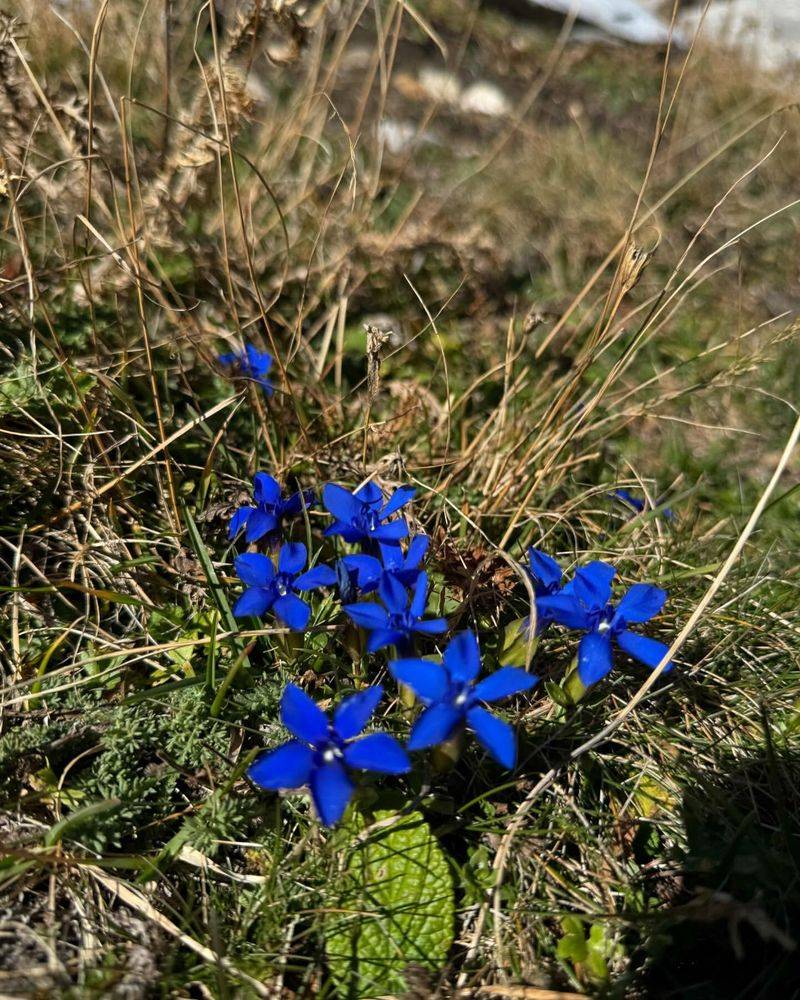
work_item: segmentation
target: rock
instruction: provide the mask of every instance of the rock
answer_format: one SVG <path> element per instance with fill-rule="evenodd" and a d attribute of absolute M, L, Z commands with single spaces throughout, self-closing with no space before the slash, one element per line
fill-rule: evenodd
<path fill-rule="evenodd" d="M 670 24 L 652 13 L 636 0 L 527 0 L 531 5 L 548 9 L 566 15 L 574 15 L 581 21 L 594 25 L 615 38 L 640 44 L 665 44 L 670 38 Z M 683 38 L 676 31 L 673 35 L 673 44 L 683 45 Z"/>
<path fill-rule="evenodd" d="M 496 117 L 508 114 L 510 110 L 510 104 L 504 93 L 493 83 L 486 81 L 478 81 L 465 89 L 460 96 L 459 105 L 462 111 Z"/>
<path fill-rule="evenodd" d="M 417 137 L 417 127 L 414 123 L 385 118 L 380 121 L 378 127 L 378 136 L 388 152 L 393 155 L 398 155 L 407 151 L 412 145 Z"/>
<path fill-rule="evenodd" d="M 457 104 L 461 94 L 461 85 L 458 79 L 450 72 L 431 66 L 420 69 L 419 82 L 429 97 L 437 101 L 450 104 Z"/>
<path fill-rule="evenodd" d="M 800 62 L 800 4 L 795 0 L 729 0 L 712 3 L 703 17 L 703 6 L 686 12 L 681 17 L 681 27 L 686 35 L 691 36 L 699 28 L 701 41 L 736 50 L 760 69 L 767 71 L 784 70 Z"/>

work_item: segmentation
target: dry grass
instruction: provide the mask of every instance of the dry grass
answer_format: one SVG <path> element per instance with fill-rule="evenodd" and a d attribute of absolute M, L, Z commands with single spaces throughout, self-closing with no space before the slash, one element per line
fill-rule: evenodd
<path fill-rule="evenodd" d="M 603 48 L 567 43 L 547 29 L 458 4 L 231 4 L 216 18 L 190 4 L 37 3 L 13 6 L 0 27 L 0 207 L 2 554 L 5 570 L 0 892 L 4 894 L 0 991 L 22 996 L 332 995 L 323 947 L 338 851 L 311 823 L 302 802 L 257 798 L 241 776 L 250 750 L 277 739 L 276 704 L 284 680 L 298 676 L 324 700 L 355 681 L 334 608 L 320 606 L 309 641 L 298 651 L 274 627 L 236 635 L 228 626 L 210 572 L 234 590 L 223 526 L 255 469 L 267 468 L 284 481 L 416 483 L 415 523 L 432 536 L 431 572 L 453 627 L 477 626 L 491 655 L 529 602 L 511 564 L 534 542 L 568 564 L 600 557 L 616 562 L 625 581 L 659 581 L 672 595 L 655 633 L 666 641 L 685 630 L 677 674 L 630 708 L 642 676 L 624 666 L 576 706 L 562 697 L 573 641 L 551 635 L 536 656 L 548 688 L 520 708 L 521 768 L 506 780 L 475 754 L 417 801 L 451 862 L 457 888 L 457 938 L 440 979 L 416 970 L 421 996 L 500 983 L 621 996 L 792 996 L 798 921 L 798 665 L 796 459 L 784 449 L 797 415 L 796 108 L 721 55 Z M 509 97 L 509 113 L 471 114 L 425 90 L 423 69 L 446 69 L 462 85 L 489 77 Z M 275 397 L 229 380 L 215 359 L 245 337 L 275 354 Z M 676 511 L 631 517 L 607 495 L 621 484 Z M 249 659 L 216 716 L 202 682 L 239 664 L 244 642 Z M 571 915 L 598 938 L 594 958 L 570 950 Z M 368 352 L 364 326 L 391 331 L 380 351 Z M 582 747 L 613 717 L 623 723 L 598 746 Z M 785 475 L 764 493 L 783 454 Z M 746 524 L 761 496 L 764 517 Z"/>

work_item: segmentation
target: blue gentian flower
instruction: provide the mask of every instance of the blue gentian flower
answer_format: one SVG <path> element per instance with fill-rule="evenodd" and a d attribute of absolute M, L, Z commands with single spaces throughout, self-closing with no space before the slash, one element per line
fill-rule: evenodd
<path fill-rule="evenodd" d="M 526 568 L 533 584 L 537 614 L 537 634 L 541 633 L 550 623 L 554 622 L 571 627 L 579 627 L 576 623 L 583 620 L 576 612 L 576 600 L 570 593 L 571 585 L 563 583 L 563 572 L 558 563 L 546 553 L 532 546 L 528 551 L 529 564 Z"/>
<path fill-rule="evenodd" d="M 641 513 L 645 510 L 646 506 L 644 501 L 636 497 L 626 489 L 622 488 L 618 488 L 610 492 L 612 496 L 637 513 Z M 665 519 L 672 519 L 674 515 L 673 511 L 669 508 L 665 508 L 659 512 Z M 656 506 L 660 506 L 664 497 L 656 501 Z"/>
<path fill-rule="evenodd" d="M 403 774 L 410 770 L 411 764 L 406 752 L 392 736 L 382 732 L 360 736 L 382 696 L 383 690 L 380 684 L 366 689 L 340 702 L 334 713 L 332 723 L 312 699 L 296 686 L 288 684 L 281 699 L 281 719 L 294 738 L 257 758 L 248 770 L 249 777 L 261 787 L 270 790 L 293 789 L 309 785 L 318 816 L 326 826 L 333 825 L 341 818 L 354 791 L 354 785 L 348 774 L 348 768 L 388 774 Z"/>
<path fill-rule="evenodd" d="M 246 528 L 245 538 L 248 543 L 255 542 L 267 535 L 277 532 L 284 517 L 299 515 L 304 508 L 309 509 L 315 501 L 313 491 L 305 490 L 283 498 L 279 484 L 273 477 L 263 472 L 259 472 L 254 477 L 254 505 L 242 505 L 234 514 L 229 524 L 228 539 L 234 539 L 242 528 Z"/>
<path fill-rule="evenodd" d="M 426 535 L 417 535 L 412 538 L 404 555 L 399 545 L 380 544 L 379 548 L 382 560 L 368 554 L 357 554 L 344 556 L 342 561 L 350 572 L 355 572 L 355 583 L 358 589 L 365 594 L 377 591 L 384 575 L 390 575 L 405 587 L 413 587 L 422 571 L 421 565 L 430 541 Z"/>
<path fill-rule="evenodd" d="M 473 632 L 465 631 L 455 636 L 445 649 L 441 665 L 420 659 L 403 659 L 390 662 L 389 669 L 397 681 L 411 688 L 426 707 L 413 725 L 407 745 L 408 750 L 419 750 L 434 746 L 447 740 L 463 726 L 472 731 L 485 749 L 502 766 L 513 769 L 516 762 L 516 739 L 512 727 L 488 711 L 484 705 L 532 688 L 539 681 L 536 676 L 516 667 L 505 666 L 476 683 L 481 664 L 478 642 Z"/>
<path fill-rule="evenodd" d="M 323 488 L 323 504 L 336 520 L 324 532 L 325 536 L 339 535 L 347 542 L 385 543 L 396 544 L 408 535 L 408 528 L 404 519 L 387 520 L 411 500 L 416 492 L 414 488 L 405 486 L 397 489 L 385 504 L 382 492 L 375 483 L 369 482 L 353 494 L 338 484 L 330 483 Z"/>
<path fill-rule="evenodd" d="M 235 560 L 236 573 L 248 587 L 233 606 L 234 617 L 261 616 L 270 610 L 282 621 L 294 630 L 302 630 L 307 626 L 311 611 L 309 605 L 299 598 L 296 594 L 336 583 L 336 575 L 333 569 L 325 565 L 317 565 L 306 572 L 302 572 L 307 560 L 306 546 L 301 543 L 285 543 L 279 550 L 277 572 L 269 557 L 258 553 L 248 553 L 238 556 Z"/>
<path fill-rule="evenodd" d="M 652 668 L 657 666 L 669 649 L 664 643 L 628 630 L 628 625 L 647 622 L 660 612 L 668 596 L 664 590 L 649 584 L 633 584 L 615 606 L 611 604 L 611 589 L 616 570 L 603 561 L 595 561 L 576 571 L 575 577 L 565 588 L 576 601 L 574 618 L 568 626 L 586 632 L 580 641 L 578 651 L 578 674 L 582 683 L 588 687 L 606 676 L 612 668 L 613 644 L 617 645 L 628 655 Z M 663 672 L 671 670 L 674 665 L 670 660 Z"/>
<path fill-rule="evenodd" d="M 367 652 L 372 653 L 386 646 L 393 645 L 400 650 L 409 651 L 412 647 L 414 633 L 437 634 L 447 631 L 447 621 L 443 618 L 423 619 L 427 602 L 428 582 L 427 574 L 423 572 L 418 576 L 409 605 L 409 594 L 399 581 L 390 574 L 383 574 L 377 591 L 385 607 L 372 603 L 360 603 L 345 605 L 344 610 L 357 625 L 371 632 L 367 644 Z"/>
<path fill-rule="evenodd" d="M 253 380 L 260 385 L 267 396 L 271 396 L 274 390 L 269 380 L 268 375 L 273 363 L 273 357 L 267 352 L 260 351 L 249 342 L 243 351 L 236 351 L 224 353 L 219 356 L 219 361 L 222 365 L 233 368 L 235 374 L 241 377 Z"/>
<path fill-rule="evenodd" d="M 645 507 L 644 501 L 634 497 L 627 489 L 619 488 L 612 491 L 611 495 L 637 512 L 642 512 Z"/>

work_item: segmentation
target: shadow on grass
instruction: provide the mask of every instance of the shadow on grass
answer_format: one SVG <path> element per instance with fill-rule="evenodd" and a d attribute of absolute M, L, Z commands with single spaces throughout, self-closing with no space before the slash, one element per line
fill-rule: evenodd
<path fill-rule="evenodd" d="M 695 774 L 683 797 L 682 812 L 688 846 L 670 908 L 652 929 L 644 945 L 650 954 L 645 980 L 649 997 L 713 1000 L 800 997 L 800 751 L 774 750 L 769 746 L 762 751 Z"/>

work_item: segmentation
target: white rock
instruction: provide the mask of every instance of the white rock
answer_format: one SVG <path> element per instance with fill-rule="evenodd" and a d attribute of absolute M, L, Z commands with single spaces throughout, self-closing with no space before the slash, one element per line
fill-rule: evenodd
<path fill-rule="evenodd" d="M 461 85 L 459 81 L 452 73 L 433 67 L 424 67 L 419 74 L 419 83 L 431 98 L 437 101 L 453 104 L 458 103 L 461 93 Z"/>
<path fill-rule="evenodd" d="M 685 34 L 692 35 L 700 25 L 699 39 L 741 52 L 759 68 L 767 71 L 784 69 L 800 62 L 800 4 L 795 0 L 731 0 L 724 2 L 717 1 L 709 7 L 703 19 L 702 8 L 685 12 L 680 21 Z"/>
<path fill-rule="evenodd" d="M 643 44 L 665 44 L 671 35 L 669 23 L 658 17 L 635 0 L 527 0 L 531 5 L 541 7 L 567 15 L 574 15 L 581 20 L 593 24 L 614 37 L 627 41 Z M 673 33 L 673 43 L 682 44 L 682 39 L 677 33 Z"/>
<path fill-rule="evenodd" d="M 490 116 L 504 116 L 510 112 L 510 103 L 501 89 L 489 81 L 479 81 L 465 88 L 460 97 L 459 104 L 462 111 Z"/>
<path fill-rule="evenodd" d="M 396 155 L 403 153 L 411 146 L 417 135 L 417 127 L 409 122 L 398 121 L 393 119 L 382 119 L 378 125 L 378 140 L 384 144 L 389 153 Z"/>

